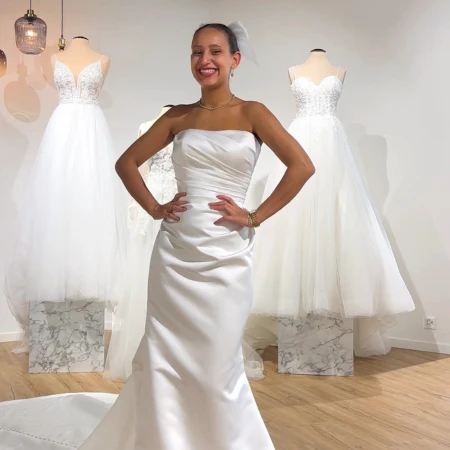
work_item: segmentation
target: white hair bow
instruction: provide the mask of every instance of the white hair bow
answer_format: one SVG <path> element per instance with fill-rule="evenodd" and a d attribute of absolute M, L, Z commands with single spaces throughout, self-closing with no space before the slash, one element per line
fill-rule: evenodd
<path fill-rule="evenodd" d="M 248 33 L 244 26 L 238 21 L 236 21 L 228 25 L 228 26 L 233 33 L 236 37 L 239 49 L 243 57 L 249 60 L 255 64 L 255 65 L 259 66 L 256 55 L 251 46 Z"/>

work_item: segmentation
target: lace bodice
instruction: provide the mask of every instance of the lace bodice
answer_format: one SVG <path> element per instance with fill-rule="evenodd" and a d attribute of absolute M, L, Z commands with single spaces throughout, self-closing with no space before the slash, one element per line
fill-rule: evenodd
<path fill-rule="evenodd" d="M 305 77 L 299 77 L 295 78 L 291 85 L 291 89 L 295 98 L 297 109 L 297 117 L 314 116 L 326 116 L 335 115 L 339 98 L 342 91 L 342 82 L 337 76 L 333 75 L 324 78 L 319 85 Z"/>
<path fill-rule="evenodd" d="M 59 96 L 60 103 L 76 103 L 99 104 L 99 97 L 104 81 L 101 66 L 101 60 L 89 64 L 82 69 L 76 80 L 68 66 L 56 59 L 54 74 L 54 80 Z"/>
<path fill-rule="evenodd" d="M 154 196 L 157 201 L 162 204 L 171 201 L 177 192 L 177 185 L 172 160 L 173 144 L 171 143 L 164 149 L 157 153 L 140 167 L 139 170 L 147 187 Z M 135 200 L 131 198 L 128 210 L 128 227 L 135 230 L 142 235 L 146 234 L 150 223 L 150 218 L 149 214 L 145 212 Z"/>

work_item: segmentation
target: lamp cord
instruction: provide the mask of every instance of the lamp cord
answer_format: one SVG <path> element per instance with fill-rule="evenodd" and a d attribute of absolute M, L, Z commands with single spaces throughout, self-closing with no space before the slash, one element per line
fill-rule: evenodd
<path fill-rule="evenodd" d="M 63 37 L 63 23 L 64 7 L 64 0 L 61 0 L 61 37 Z"/>

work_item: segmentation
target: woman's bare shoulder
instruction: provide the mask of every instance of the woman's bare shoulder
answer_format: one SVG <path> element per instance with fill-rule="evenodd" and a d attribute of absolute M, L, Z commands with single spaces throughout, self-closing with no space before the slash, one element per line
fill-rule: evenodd
<path fill-rule="evenodd" d="M 245 116 L 251 121 L 256 118 L 265 117 L 271 116 L 272 114 L 268 108 L 262 103 L 257 101 L 243 101 L 242 107 L 242 111 Z"/>
<path fill-rule="evenodd" d="M 179 104 L 172 107 L 168 110 L 166 114 L 168 118 L 179 118 L 185 116 L 191 112 L 198 104 L 199 103 L 193 103 L 191 104 Z"/>

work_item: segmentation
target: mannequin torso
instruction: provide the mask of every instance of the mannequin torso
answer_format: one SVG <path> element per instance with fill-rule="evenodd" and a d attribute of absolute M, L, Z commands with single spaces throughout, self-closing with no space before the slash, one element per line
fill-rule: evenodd
<path fill-rule="evenodd" d="M 290 67 L 288 70 L 290 83 L 292 83 L 296 77 L 304 77 L 309 79 L 318 86 L 323 79 L 332 76 L 337 76 L 343 83 L 346 72 L 343 68 L 336 66 L 329 62 L 326 56 L 326 52 L 322 50 L 313 50 L 304 63 Z"/>
<path fill-rule="evenodd" d="M 101 69 L 104 80 L 108 74 L 110 66 L 110 58 L 109 58 L 94 51 L 91 47 L 87 38 L 78 37 L 73 39 L 70 45 L 65 51 L 56 53 L 52 55 L 51 59 L 53 67 L 53 69 L 57 60 L 66 65 L 73 74 L 76 81 L 80 73 L 87 66 L 101 60 Z"/>
<path fill-rule="evenodd" d="M 157 120 L 167 112 L 173 105 L 167 105 L 162 108 L 157 118 L 153 120 L 143 123 L 139 126 L 138 137 L 139 138 L 147 132 Z M 148 160 L 147 162 L 143 164 L 139 167 L 139 171 L 144 179 L 145 180 L 148 176 L 150 172 L 150 166 L 149 162 L 152 160 Z M 137 207 L 137 203 L 134 199 L 132 202 L 132 208 Z M 169 145 L 160 151 L 167 151 L 172 147 Z"/>

